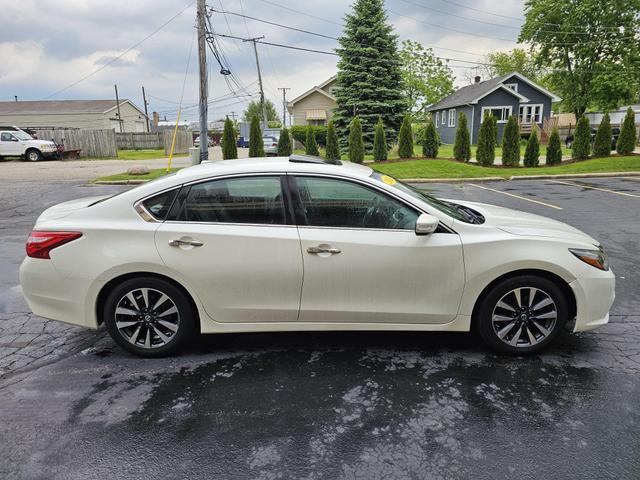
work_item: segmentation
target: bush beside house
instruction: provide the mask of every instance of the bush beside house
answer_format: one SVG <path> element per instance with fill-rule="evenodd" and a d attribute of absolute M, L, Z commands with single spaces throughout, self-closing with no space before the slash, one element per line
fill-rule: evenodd
<path fill-rule="evenodd" d="M 590 127 L 588 118 L 586 116 L 582 116 L 577 122 L 572 147 L 572 159 L 586 159 L 589 157 L 591 148 L 590 143 Z"/>
<path fill-rule="evenodd" d="M 379 117 L 378 122 L 375 127 L 373 147 L 373 155 L 374 161 L 383 161 L 387 160 L 388 149 L 384 125 L 381 117 Z"/>
<path fill-rule="evenodd" d="M 540 149 L 538 137 L 537 128 L 533 128 L 528 140 L 523 160 L 524 167 L 537 167 L 539 164 L 539 159 Z"/>
<path fill-rule="evenodd" d="M 557 127 L 554 127 L 550 136 L 549 141 L 547 148 L 546 155 L 546 165 L 552 166 L 560 164 L 562 160 L 562 150 L 560 138 L 559 133 Z"/>
<path fill-rule="evenodd" d="M 494 164 L 495 157 L 496 137 L 492 115 L 489 114 L 484 117 L 478 133 L 478 141 L 476 155 L 477 160 L 480 165 L 486 166 L 490 166 Z"/>
<path fill-rule="evenodd" d="M 364 145 L 361 122 L 357 115 L 351 122 L 349 131 L 348 144 L 349 161 L 357 163 L 362 163 L 364 159 Z"/>
<path fill-rule="evenodd" d="M 337 134 L 333 121 L 330 121 L 327 126 L 326 133 L 326 142 L 325 157 L 329 163 L 336 163 L 341 158 L 340 152 Z"/>
<path fill-rule="evenodd" d="M 519 166 L 520 162 L 520 135 L 518 122 L 515 116 L 510 116 L 504 130 L 502 142 L 502 164 L 506 166 Z"/>
<path fill-rule="evenodd" d="M 635 116 L 632 109 L 629 107 L 625 116 L 620 134 L 617 141 L 616 149 L 619 154 L 624 155 L 628 155 L 634 151 L 637 139 L 637 135 L 635 125 Z"/>
<path fill-rule="evenodd" d="M 278 156 L 290 156 L 292 152 L 292 144 L 290 135 L 289 131 L 286 127 L 281 130 L 277 148 L 277 152 Z"/>
<path fill-rule="evenodd" d="M 437 132 L 434 124 L 432 120 L 428 119 L 426 124 L 422 146 L 422 152 L 424 157 L 431 158 L 437 158 L 439 151 L 439 140 Z"/>
<path fill-rule="evenodd" d="M 316 141 L 315 132 L 312 125 L 308 125 L 306 135 L 304 146 L 305 144 L 305 152 L 307 155 L 318 156 L 319 152 L 318 145 Z"/>
<path fill-rule="evenodd" d="M 471 157 L 471 150 L 470 137 L 467 125 L 467 118 L 465 112 L 460 112 L 458 119 L 458 128 L 456 132 L 454 146 L 454 157 L 456 160 L 468 162 Z"/>
<path fill-rule="evenodd" d="M 601 157 L 610 155 L 612 143 L 612 131 L 609 114 L 605 113 L 599 126 L 596 133 L 593 150 L 594 155 Z"/>
<path fill-rule="evenodd" d="M 400 128 L 398 142 L 398 154 L 400 158 L 412 158 L 414 155 L 413 150 L 414 146 L 413 141 L 413 134 L 412 129 L 411 120 L 409 115 L 405 115 L 402 124 Z"/>

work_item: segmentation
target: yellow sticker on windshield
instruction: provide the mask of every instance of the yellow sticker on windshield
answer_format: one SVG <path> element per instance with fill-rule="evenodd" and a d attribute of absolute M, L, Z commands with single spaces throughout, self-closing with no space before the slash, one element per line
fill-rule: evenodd
<path fill-rule="evenodd" d="M 398 182 L 393 178 L 391 177 L 386 175 L 382 175 L 380 178 L 382 182 L 388 185 L 394 185 Z"/>

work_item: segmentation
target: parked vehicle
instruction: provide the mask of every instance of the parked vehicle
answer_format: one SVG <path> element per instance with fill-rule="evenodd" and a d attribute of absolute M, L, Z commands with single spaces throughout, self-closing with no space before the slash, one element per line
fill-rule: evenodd
<path fill-rule="evenodd" d="M 58 146 L 52 141 L 34 139 L 31 135 L 16 127 L 0 127 L 0 158 L 11 156 L 18 156 L 30 161 L 39 161 L 45 158 L 56 156 L 58 153 Z"/>
<path fill-rule="evenodd" d="M 195 147 L 199 147 L 200 145 L 200 136 L 197 136 L 194 141 L 194 145 Z M 213 142 L 211 138 L 210 137 L 206 137 L 208 138 L 208 146 L 211 147 L 213 146 Z"/>
<path fill-rule="evenodd" d="M 621 131 L 621 129 L 617 127 L 612 127 L 611 149 L 612 151 L 616 149 L 617 141 Z M 565 140 L 566 148 L 571 148 L 574 140 L 574 134 L 568 134 Z M 595 137 L 597 132 L 597 128 L 591 128 L 590 137 L 591 144 L 593 145 L 595 141 Z"/>
<path fill-rule="evenodd" d="M 587 331 L 607 323 L 614 296 L 614 277 L 601 245 L 590 236 L 566 224 L 539 216 L 481 203 L 437 199 L 366 166 L 345 162 L 332 166 L 317 157 L 293 155 L 289 158 L 259 158 L 213 162 L 191 167 L 110 197 L 90 197 L 56 205 L 42 212 L 28 240 L 20 274 L 23 293 L 35 315 L 95 329 L 104 324 L 115 341 L 126 350 L 142 356 L 161 356 L 186 345 L 194 332 L 210 333 L 275 331 L 350 330 L 477 331 L 486 344 L 501 353 L 524 354 L 536 352 L 552 343 L 564 330 Z"/>
<path fill-rule="evenodd" d="M 270 155 L 277 155 L 278 151 L 277 146 L 278 148 L 278 138 L 274 136 L 263 136 L 262 141 L 263 139 L 263 146 L 265 155 L 269 156 Z"/>

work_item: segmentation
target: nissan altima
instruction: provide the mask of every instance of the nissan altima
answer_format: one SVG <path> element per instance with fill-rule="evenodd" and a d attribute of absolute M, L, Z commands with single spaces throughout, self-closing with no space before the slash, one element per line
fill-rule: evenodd
<path fill-rule="evenodd" d="M 614 296 L 614 278 L 602 246 L 590 236 L 566 224 L 543 217 L 486 204 L 438 199 L 364 166 L 347 162 L 328 164 L 317 157 L 295 156 L 209 162 L 183 170 L 110 197 L 90 197 L 55 205 L 42 213 L 28 239 L 20 274 L 23 293 L 35 315 L 97 330 L 103 323 L 115 342 L 125 349 L 141 356 L 168 355 L 185 346 L 196 333 L 333 330 L 475 331 L 490 348 L 502 353 L 525 354 L 541 351 L 566 330 L 587 331 L 607 323 Z"/>

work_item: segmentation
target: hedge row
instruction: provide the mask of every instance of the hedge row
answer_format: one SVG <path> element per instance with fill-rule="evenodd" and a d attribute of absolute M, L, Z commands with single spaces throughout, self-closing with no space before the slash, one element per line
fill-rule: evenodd
<path fill-rule="evenodd" d="M 306 143 L 307 132 L 308 126 L 297 125 L 290 128 L 290 132 L 294 139 L 302 144 Z M 324 147 L 326 146 L 327 130 L 327 126 L 312 126 L 312 127 L 317 145 Z"/>

